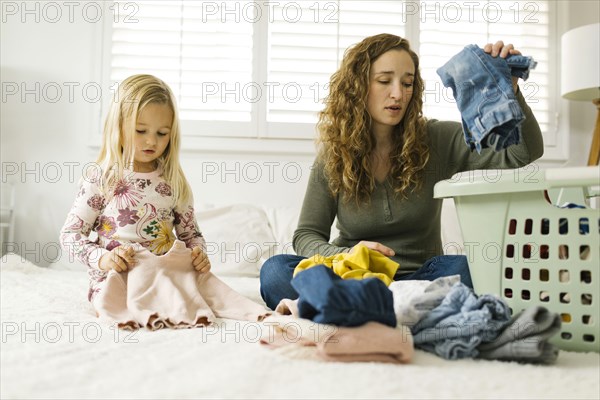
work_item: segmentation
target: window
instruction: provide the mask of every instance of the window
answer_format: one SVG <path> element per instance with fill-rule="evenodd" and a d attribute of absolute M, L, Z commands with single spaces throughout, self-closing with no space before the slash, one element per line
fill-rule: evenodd
<path fill-rule="evenodd" d="M 427 85 L 424 100 L 424 113 L 427 117 L 460 121 L 460 115 L 453 99 L 451 89 L 444 88 L 436 70 L 468 43 L 483 44 L 502 40 L 506 43 L 512 43 L 524 55 L 531 56 L 539 63 L 526 82 L 520 81 L 519 86 L 528 104 L 532 109 L 544 135 L 547 158 L 558 158 L 565 147 L 559 142 L 557 120 L 559 106 L 558 79 L 556 66 L 560 64 L 556 52 L 556 43 L 560 43 L 556 32 L 557 8 L 556 2 L 544 1 L 477 1 L 451 2 L 427 1 L 421 3 L 419 26 L 419 53 L 422 67 L 421 71 Z"/>
<path fill-rule="evenodd" d="M 303 137 L 312 136 L 318 113 L 323 107 L 323 99 L 327 95 L 329 78 L 337 69 L 346 48 L 368 36 L 384 32 L 405 36 L 403 18 L 403 1 L 323 1 L 319 2 L 305 1 L 295 14 L 303 17 L 295 22 L 296 17 L 289 10 L 289 5 L 298 3 L 283 3 L 273 8 L 272 19 L 267 26 L 267 64 L 266 71 L 267 81 L 276 88 L 274 98 L 268 98 L 266 104 L 267 136 L 280 136 Z"/>
<path fill-rule="evenodd" d="M 557 54 L 552 45 L 557 43 L 558 4 L 548 1 L 354 1 L 350 0 L 324 1 L 187 1 L 118 1 L 109 6 L 114 17 L 107 29 L 110 33 L 106 51 L 110 56 L 108 79 L 114 84 L 131 74 L 145 72 L 155 74 L 169 83 L 178 98 L 184 132 L 189 136 L 230 138 L 293 139 L 312 141 L 318 112 L 322 108 L 330 76 L 337 68 L 346 48 L 369 35 L 386 32 L 407 37 L 421 58 L 422 73 L 426 82 L 425 115 L 431 118 L 461 120 L 449 89 L 444 88 L 435 71 L 468 43 L 482 44 L 502 40 L 513 43 L 525 55 L 531 55 L 539 63 L 527 82 L 520 82 L 521 89 L 541 125 L 551 158 L 560 158 L 560 147 L 556 116 L 558 111 Z"/>
<path fill-rule="evenodd" d="M 218 12 L 219 3 L 180 1 L 142 1 L 136 2 L 125 1 L 113 3 L 115 17 L 112 22 L 110 77 L 112 83 L 118 82 L 130 75 L 138 73 L 149 73 L 158 76 L 169 84 L 177 97 L 181 119 L 187 132 L 200 132 L 207 135 L 226 136 L 256 136 L 250 126 L 253 119 L 253 98 L 252 87 L 248 88 L 253 79 L 253 25 L 250 21 L 254 18 L 253 8 L 246 9 L 247 2 L 242 2 L 247 13 L 243 20 L 237 15 L 222 19 Z M 224 2 L 223 13 L 227 12 L 228 4 Z M 234 3 L 239 10 L 240 1 Z"/>

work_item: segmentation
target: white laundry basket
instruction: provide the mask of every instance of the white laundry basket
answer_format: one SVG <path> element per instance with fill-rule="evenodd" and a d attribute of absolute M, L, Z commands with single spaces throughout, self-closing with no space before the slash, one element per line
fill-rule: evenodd
<path fill-rule="evenodd" d="M 467 172 L 436 184 L 433 196 L 437 198 L 454 198 L 475 291 L 479 294 L 495 294 L 504 298 L 514 313 L 534 305 L 541 305 L 562 316 L 562 331 L 551 339 L 553 343 L 565 350 L 600 352 L 600 213 L 589 200 L 597 196 L 600 183 L 600 169 L 596 167 L 585 167 L 539 170 L 531 165 L 529 169 Z M 562 192 L 569 193 L 570 199 L 580 199 L 579 205 L 586 208 L 562 208 L 563 204 L 551 204 L 547 198 Z"/>

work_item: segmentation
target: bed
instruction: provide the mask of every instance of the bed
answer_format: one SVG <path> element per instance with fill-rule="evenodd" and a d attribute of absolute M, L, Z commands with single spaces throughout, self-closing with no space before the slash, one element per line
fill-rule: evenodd
<path fill-rule="evenodd" d="M 39 267 L 15 254 L 2 256 L 0 271 L 2 340 L 1 345 L 0 392 L 1 398 L 462 398 L 600 399 L 600 354 L 561 351 L 556 365 L 544 366 L 495 361 L 471 360 L 448 361 L 418 350 L 409 364 L 356 363 L 325 362 L 314 358 L 299 358 L 289 348 L 269 349 L 258 342 L 266 327 L 262 323 L 220 319 L 214 326 L 196 329 L 123 331 L 99 322 L 87 300 L 87 275 L 84 268 L 64 254 L 47 268 Z M 207 239 L 214 272 L 234 289 L 260 304 L 258 272 L 265 257 L 290 250 L 290 236 L 297 219 L 297 213 L 290 209 L 268 209 L 247 205 L 235 205 L 198 212 L 199 223 Z M 445 212 L 444 243 L 458 243 L 457 230 L 450 213 Z"/>

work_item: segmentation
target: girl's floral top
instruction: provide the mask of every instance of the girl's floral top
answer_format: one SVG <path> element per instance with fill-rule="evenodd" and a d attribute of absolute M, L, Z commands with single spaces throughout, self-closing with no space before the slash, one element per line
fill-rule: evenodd
<path fill-rule="evenodd" d="M 107 272 L 99 269 L 98 262 L 102 256 L 121 244 L 138 243 L 158 255 L 166 253 L 171 247 L 176 237 L 185 242 L 188 249 L 198 246 L 205 250 L 205 242 L 199 229 L 194 215 L 193 200 L 181 208 L 175 206 L 171 187 L 160 175 L 159 171 L 144 173 L 126 171 L 123 178 L 114 187 L 112 198 L 107 202 L 97 183 L 84 180 L 60 234 L 61 245 L 73 257 L 77 258 L 88 267 L 90 286 L 88 297 L 90 301 L 100 288 L 100 284 L 106 279 Z"/>

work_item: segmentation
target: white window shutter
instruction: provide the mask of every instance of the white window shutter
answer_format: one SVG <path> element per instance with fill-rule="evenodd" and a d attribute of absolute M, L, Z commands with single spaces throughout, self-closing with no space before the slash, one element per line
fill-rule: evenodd
<path fill-rule="evenodd" d="M 460 114 L 449 88 L 444 88 L 436 70 L 464 48 L 468 44 L 476 44 L 480 47 L 501 40 L 506 44 L 510 43 L 525 56 L 532 56 L 538 63 L 536 68 L 532 70 L 527 81 L 519 81 L 520 88 L 528 104 L 532 109 L 544 135 L 546 147 L 556 145 L 556 123 L 554 118 L 556 107 L 552 99 L 556 98 L 552 76 L 556 76 L 556 69 L 550 71 L 550 66 L 556 66 L 557 62 L 551 58 L 551 36 L 549 6 L 547 1 L 473 2 L 436 1 L 424 1 L 421 5 L 420 38 L 419 52 L 421 63 L 421 71 L 426 84 L 424 114 L 429 118 L 460 121 Z"/>
<path fill-rule="evenodd" d="M 134 2 L 115 2 L 114 6 L 116 14 L 112 34 L 111 82 L 119 82 L 132 74 L 147 73 L 155 75 L 168 83 L 176 95 L 182 123 L 187 134 L 226 136 L 253 136 L 257 133 L 252 128 L 253 111 L 252 104 L 256 97 L 252 84 L 253 40 L 253 7 L 244 7 L 249 1 L 239 1 L 231 6 L 229 15 L 222 10 L 214 9 L 217 3 L 196 1 L 142 1 Z M 126 17 L 132 13 L 129 8 L 134 3 L 137 8 L 131 19 Z M 245 18 L 238 18 L 243 9 Z"/>
<path fill-rule="evenodd" d="M 313 139 L 319 111 L 327 94 L 330 75 L 336 71 L 346 49 L 368 36 L 385 32 L 407 37 L 421 59 L 421 71 L 426 84 L 424 115 L 431 118 L 460 121 L 460 115 L 449 89 L 444 88 L 435 71 L 466 45 L 472 43 L 481 45 L 499 40 L 513 44 L 522 54 L 531 56 L 539 63 L 527 82 L 520 82 L 521 90 L 540 123 L 547 150 L 560 147 L 556 117 L 559 107 L 557 88 L 557 4 L 547 1 L 421 1 L 417 2 L 383 1 L 324 0 L 256 2 L 252 1 L 218 2 L 181 0 L 177 1 L 121 1 L 113 3 L 114 21 L 110 41 L 110 81 L 117 82 L 134 73 L 152 73 L 166 81 L 176 94 L 185 135 L 274 139 Z"/>
<path fill-rule="evenodd" d="M 313 138 L 319 111 L 323 109 L 323 100 L 327 95 L 330 76 L 336 71 L 346 49 L 368 36 L 385 32 L 404 36 L 403 5 L 401 1 L 342 1 L 311 1 L 295 2 L 299 7 L 290 8 L 289 3 L 283 2 L 272 9 L 272 19 L 268 26 L 268 45 L 267 78 L 273 88 L 273 96 L 268 99 L 266 116 L 268 137 Z"/>

